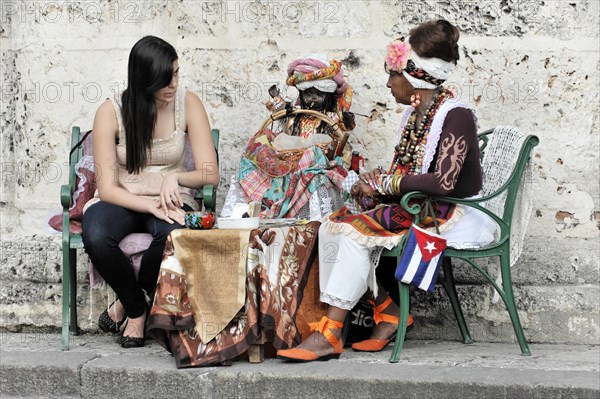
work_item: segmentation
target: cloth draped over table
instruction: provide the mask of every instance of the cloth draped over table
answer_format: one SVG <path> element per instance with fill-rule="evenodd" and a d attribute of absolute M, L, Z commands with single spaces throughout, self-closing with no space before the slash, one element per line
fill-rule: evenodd
<path fill-rule="evenodd" d="M 176 229 L 170 235 L 175 255 L 169 262 L 178 262 L 187 278 L 187 294 L 194 313 L 195 327 L 196 331 L 203 342 L 209 342 L 235 317 L 245 302 L 246 262 L 250 230 L 208 230 L 200 232 L 187 229 Z"/>
<path fill-rule="evenodd" d="M 197 315 L 190 299 L 190 286 L 202 284 L 199 273 L 185 274 L 185 267 L 175 257 L 173 241 L 169 238 L 166 245 L 153 304 L 148 321 L 148 334 L 173 354 L 178 368 L 225 364 L 245 353 L 258 338 L 261 332 L 265 332 L 276 349 L 282 349 L 298 345 L 301 340 L 301 330 L 306 326 L 298 324 L 297 317 L 307 279 L 315 256 L 319 222 L 311 222 L 304 225 L 268 229 L 276 235 L 267 246 L 261 239 L 261 230 L 252 230 L 245 273 L 246 293 L 243 309 L 210 341 L 203 341 L 195 328 Z M 317 320 L 309 319 L 302 324 Z M 219 269 L 211 273 L 222 273 Z"/>

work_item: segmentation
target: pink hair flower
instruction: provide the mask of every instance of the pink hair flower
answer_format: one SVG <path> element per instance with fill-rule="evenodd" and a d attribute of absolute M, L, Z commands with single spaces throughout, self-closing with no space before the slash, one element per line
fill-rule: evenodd
<path fill-rule="evenodd" d="M 388 51 L 385 60 L 386 65 L 388 70 L 399 71 L 403 70 L 406 66 L 411 53 L 411 47 L 409 43 L 400 40 L 396 40 L 391 43 L 387 46 Z"/>

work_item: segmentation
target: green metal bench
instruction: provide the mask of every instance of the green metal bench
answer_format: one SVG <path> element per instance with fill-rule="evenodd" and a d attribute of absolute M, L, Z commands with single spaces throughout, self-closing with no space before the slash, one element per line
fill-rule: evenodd
<path fill-rule="evenodd" d="M 526 136 L 512 127 L 500 127 L 479 133 L 484 173 L 492 172 L 498 168 L 504 168 L 506 177 L 502 182 L 488 183 L 485 179 L 481 197 L 474 199 L 464 199 L 429 196 L 420 192 L 410 192 L 403 196 L 401 202 L 402 207 L 415 216 L 415 222 L 418 223 L 421 207 L 415 204 L 410 207 L 409 202 L 419 199 L 444 201 L 475 208 L 489 215 L 499 226 L 499 238 L 492 243 L 482 248 L 456 249 L 448 247 L 442 265 L 443 275 L 438 281 L 444 286 L 450 300 L 464 343 L 468 344 L 473 342 L 464 318 L 456 290 L 452 267 L 451 258 L 462 259 L 479 271 L 493 286 L 506 305 L 522 354 L 530 355 L 515 303 L 513 292 L 511 272 L 511 233 L 513 229 L 513 217 L 518 192 L 523 182 L 524 174 L 530 158 L 532 149 L 540 143 L 538 137 L 532 135 Z M 400 307 L 398 332 L 390 362 L 398 362 L 405 338 L 409 311 L 410 285 L 399 282 L 399 297 Z M 488 272 L 475 262 L 476 258 L 500 257 L 501 288 Z M 396 258 L 397 265 L 401 255 L 402 245 L 390 250 L 384 250 L 381 256 Z M 494 213 L 489 205 L 495 201 L 498 212 Z M 497 157 L 485 156 L 488 152 L 502 154 Z M 515 165 L 505 165 L 506 158 L 513 161 Z"/>
<path fill-rule="evenodd" d="M 78 331 L 77 316 L 77 279 L 76 274 L 77 250 L 84 248 L 81 234 L 70 233 L 69 229 L 70 219 L 69 210 L 72 203 L 73 194 L 77 188 L 75 168 L 80 159 L 84 156 L 84 149 L 83 142 L 86 138 L 82 135 L 79 127 L 73 126 L 71 136 L 71 152 L 69 158 L 69 184 L 61 186 L 61 204 L 63 209 L 62 228 L 63 284 L 62 311 L 62 334 L 61 341 L 63 350 L 69 350 L 70 334 L 77 335 Z M 206 185 L 197 191 L 195 198 L 199 203 L 203 204 L 205 209 L 215 211 L 216 205 L 216 187 L 212 185 Z M 219 139 L 219 130 L 213 128 L 211 132 L 216 151 L 218 151 Z"/>

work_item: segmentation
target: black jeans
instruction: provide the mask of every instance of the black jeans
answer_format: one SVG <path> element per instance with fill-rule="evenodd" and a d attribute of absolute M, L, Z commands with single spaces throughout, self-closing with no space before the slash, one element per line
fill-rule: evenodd
<path fill-rule="evenodd" d="M 144 291 L 149 295 L 154 289 L 157 281 L 166 239 L 170 232 L 183 226 L 177 223 L 170 224 L 153 216 L 152 214 L 135 212 L 119 206 L 100 201 L 87 209 L 84 215 L 82 225 L 83 230 L 82 235 L 85 250 L 89 256 L 92 263 L 99 273 L 114 291 L 120 300 L 129 318 L 140 317 L 146 309 L 146 303 Z M 124 255 L 119 246 L 120 240 L 132 233 L 150 233 L 153 238 L 151 245 L 142 256 L 139 274 L 136 280 L 132 265 L 128 257 Z M 182 208 L 186 211 L 193 210 L 187 204 Z"/>

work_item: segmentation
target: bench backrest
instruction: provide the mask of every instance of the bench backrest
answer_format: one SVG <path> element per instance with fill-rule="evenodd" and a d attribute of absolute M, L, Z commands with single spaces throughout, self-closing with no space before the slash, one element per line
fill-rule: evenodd
<path fill-rule="evenodd" d="M 519 256 L 532 208 L 532 194 L 533 170 L 530 156 L 532 148 L 540 142 L 536 136 L 527 136 L 514 127 L 506 126 L 499 126 L 492 130 L 483 132 L 479 136 L 482 143 L 482 164 L 484 179 L 481 196 L 497 195 L 485 202 L 485 207 L 500 217 L 507 224 L 511 242 L 511 259 Z"/>

